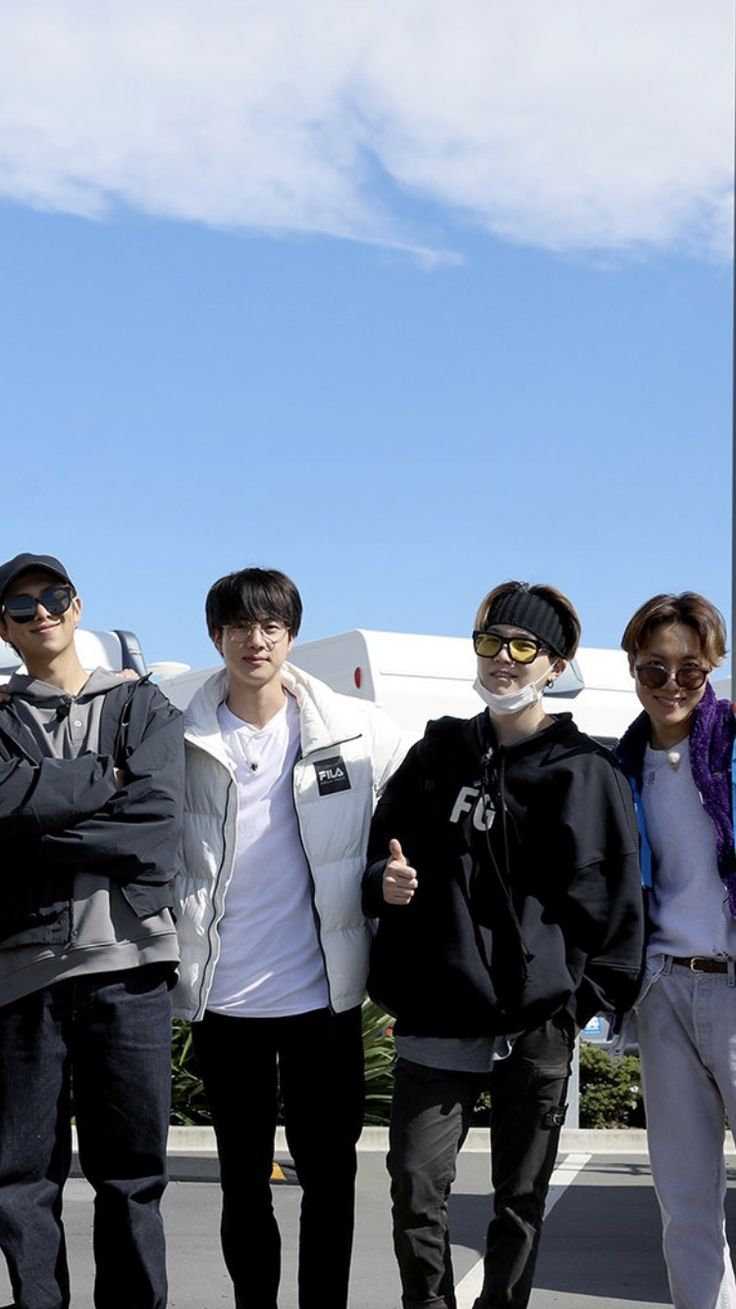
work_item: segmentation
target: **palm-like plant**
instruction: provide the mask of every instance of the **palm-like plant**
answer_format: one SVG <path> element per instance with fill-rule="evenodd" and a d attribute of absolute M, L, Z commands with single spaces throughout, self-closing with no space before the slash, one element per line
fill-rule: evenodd
<path fill-rule="evenodd" d="M 366 1096 L 365 1123 L 371 1125 L 387 1123 L 388 1119 L 393 1081 L 392 1065 L 393 1057 L 393 1041 L 391 1033 L 391 1020 L 374 1003 L 365 1000 L 362 1012 L 362 1026 L 365 1062 Z M 211 1116 L 204 1087 L 194 1059 L 190 1025 L 177 1020 L 173 1025 L 172 1046 L 172 1098 L 171 1123 L 177 1125 L 211 1124 Z"/>
<path fill-rule="evenodd" d="M 368 1125 L 380 1125 L 388 1122 L 393 1085 L 393 1069 L 394 1047 L 392 1031 L 393 1020 L 371 1001 L 367 1000 L 363 1002 L 362 1023 L 365 1069 L 366 1095 L 364 1122 Z"/>
<path fill-rule="evenodd" d="M 175 1021 L 173 1025 L 172 1040 L 172 1100 L 170 1121 L 174 1125 L 191 1126 L 211 1123 L 211 1115 L 202 1081 L 195 1064 L 192 1047 L 191 1028 L 187 1022 Z"/>

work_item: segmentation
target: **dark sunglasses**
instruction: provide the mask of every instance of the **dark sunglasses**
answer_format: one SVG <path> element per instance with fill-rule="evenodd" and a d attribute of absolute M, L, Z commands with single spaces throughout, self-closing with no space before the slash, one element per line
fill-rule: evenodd
<path fill-rule="evenodd" d="M 685 666 L 674 671 L 656 663 L 648 663 L 635 665 L 636 675 L 641 685 L 648 689 L 661 689 L 666 686 L 672 676 L 679 688 L 693 691 L 699 689 L 704 685 L 710 670 L 697 666 Z"/>
<path fill-rule="evenodd" d="M 520 664 L 529 664 L 533 662 L 544 648 L 539 641 L 532 637 L 515 637 L 505 638 L 495 633 L 480 631 L 473 631 L 473 642 L 476 655 L 488 658 L 495 658 L 504 647 L 513 661 Z"/>
<path fill-rule="evenodd" d="M 40 604 L 51 616 L 60 616 L 69 609 L 73 596 L 73 588 L 68 585 L 62 584 L 47 587 L 37 596 L 22 594 L 13 597 L 2 604 L 2 613 L 18 624 L 30 623 L 35 617 Z"/>

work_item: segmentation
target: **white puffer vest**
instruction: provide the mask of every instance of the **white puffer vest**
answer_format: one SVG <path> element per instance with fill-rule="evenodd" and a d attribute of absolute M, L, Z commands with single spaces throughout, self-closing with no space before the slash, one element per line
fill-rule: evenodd
<path fill-rule="evenodd" d="M 370 820 L 379 794 L 401 761 L 411 739 L 374 705 L 333 692 L 327 685 L 286 663 L 281 670 L 282 683 L 296 697 L 300 713 L 301 753 L 293 772 L 294 798 L 299 830 L 313 881 L 313 894 L 320 944 L 324 956 L 331 1008 L 340 1013 L 362 1002 L 368 965 L 369 931 L 361 910 L 361 885 Z M 227 895 L 234 865 L 238 803 L 236 785 L 221 739 L 216 710 L 227 694 L 226 674 L 223 669 L 202 685 L 185 713 L 187 756 L 184 825 L 183 870 L 175 885 L 175 907 L 181 952 L 180 975 L 173 999 L 177 1016 L 198 1021 L 204 1014 L 220 952 L 219 925 L 226 911 Z"/>

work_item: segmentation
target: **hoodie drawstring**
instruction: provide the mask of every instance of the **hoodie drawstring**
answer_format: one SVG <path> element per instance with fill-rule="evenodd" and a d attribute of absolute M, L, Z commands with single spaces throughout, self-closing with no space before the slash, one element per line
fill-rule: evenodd
<path fill-rule="evenodd" d="M 510 887 L 510 863 L 507 821 L 508 817 L 505 800 L 505 773 L 506 763 L 504 751 L 499 751 L 500 763 L 498 774 L 498 797 L 501 813 L 501 826 L 505 864 L 509 881 L 505 878 L 498 864 L 492 846 L 490 829 L 484 823 L 484 833 L 490 861 L 502 891 L 510 917 L 521 947 L 524 966 L 535 957 L 525 941 L 520 921 L 513 900 Z M 486 803 L 493 804 L 491 792 L 491 765 L 493 758 L 493 752 L 490 748 L 481 757 L 481 793 Z M 526 966 L 523 975 L 526 977 Z"/>

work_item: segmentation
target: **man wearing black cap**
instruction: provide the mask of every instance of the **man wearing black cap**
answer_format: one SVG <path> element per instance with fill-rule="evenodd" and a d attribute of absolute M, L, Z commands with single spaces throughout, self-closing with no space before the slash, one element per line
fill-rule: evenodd
<path fill-rule="evenodd" d="M 549 716 L 541 698 L 575 653 L 581 633 L 571 601 L 553 587 L 508 581 L 490 592 L 480 605 L 473 637 L 478 669 L 476 688 L 487 708 L 470 721 L 446 718 L 430 724 L 387 786 L 373 818 L 364 886 L 364 911 L 379 921 L 372 948 L 369 994 L 395 1017 L 396 1065 L 389 1152 L 395 1243 L 405 1309 L 455 1309 L 446 1206 L 457 1160 L 481 1093 L 490 1092 L 491 1154 L 494 1200 L 477 1309 L 524 1309 L 530 1296 L 547 1192 L 565 1112 L 565 1098 L 575 1034 L 598 1010 L 624 1010 L 635 997 L 642 956 L 642 915 L 636 826 L 628 786 L 607 751 L 577 730 L 569 714 Z"/>
<path fill-rule="evenodd" d="M 164 1309 L 167 1297 L 164 1242 L 159 1203 L 166 1182 L 165 1157 L 170 1085 L 170 995 L 179 951 L 169 907 L 179 845 L 183 775 L 182 717 L 150 682 L 82 668 L 73 641 L 82 606 L 65 567 L 53 556 L 24 553 L 0 566 L 0 634 L 20 655 L 28 672 L 12 676 L 0 712 L 0 832 L 4 860 L 0 933 L 0 1245 L 7 1260 L 16 1309 L 68 1309 L 70 1294 L 60 1203 L 71 1157 L 71 1113 L 75 1114 L 81 1167 L 95 1190 L 96 1309 Z"/>

